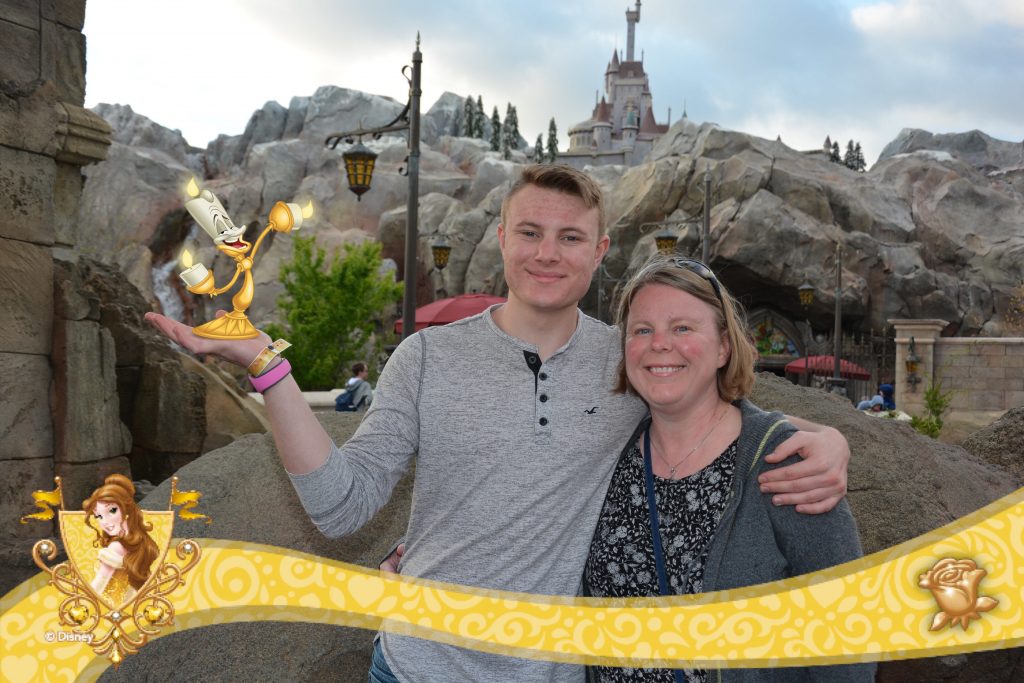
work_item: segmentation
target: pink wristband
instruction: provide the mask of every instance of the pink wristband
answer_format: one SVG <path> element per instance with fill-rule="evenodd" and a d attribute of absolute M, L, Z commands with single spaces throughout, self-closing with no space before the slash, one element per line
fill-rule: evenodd
<path fill-rule="evenodd" d="M 280 381 L 290 373 L 292 368 L 287 360 L 281 360 L 283 361 L 269 371 L 259 377 L 249 376 L 249 380 L 256 391 L 262 394 Z"/>

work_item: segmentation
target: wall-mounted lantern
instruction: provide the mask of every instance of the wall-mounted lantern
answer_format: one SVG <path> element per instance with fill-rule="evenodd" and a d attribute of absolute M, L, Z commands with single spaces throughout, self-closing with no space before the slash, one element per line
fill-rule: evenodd
<path fill-rule="evenodd" d="M 910 387 L 910 391 L 916 392 L 916 386 L 922 382 L 921 378 L 918 373 L 920 367 L 921 359 L 916 353 L 916 346 L 914 337 L 911 337 L 907 357 L 906 355 L 905 363 L 907 374 L 907 382 Z"/>

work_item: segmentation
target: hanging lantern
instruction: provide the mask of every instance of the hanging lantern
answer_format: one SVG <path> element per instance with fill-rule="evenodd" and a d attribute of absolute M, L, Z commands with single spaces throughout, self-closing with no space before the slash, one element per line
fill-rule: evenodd
<path fill-rule="evenodd" d="M 655 234 L 655 242 L 658 252 L 663 255 L 669 256 L 675 252 L 677 243 L 677 236 L 667 229 Z"/>
<path fill-rule="evenodd" d="M 439 270 L 443 270 L 448 264 L 451 250 L 451 246 L 448 245 L 444 237 L 439 237 L 431 246 L 433 257 L 435 267 Z"/>
<path fill-rule="evenodd" d="M 815 287 L 806 282 L 798 288 L 800 304 L 805 308 L 809 307 L 813 303 L 815 294 Z"/>
<path fill-rule="evenodd" d="M 357 142 L 342 155 L 344 162 L 350 190 L 357 195 L 357 200 L 361 201 L 361 195 L 370 189 L 375 161 L 378 155 L 365 146 L 361 142 Z"/>

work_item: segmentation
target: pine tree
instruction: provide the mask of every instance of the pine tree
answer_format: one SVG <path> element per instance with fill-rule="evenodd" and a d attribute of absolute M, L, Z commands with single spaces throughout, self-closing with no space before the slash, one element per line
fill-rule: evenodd
<path fill-rule="evenodd" d="M 855 143 L 854 152 L 854 160 L 855 164 L 854 171 L 863 172 L 866 170 L 866 163 L 860 142 L 859 141 Z"/>
<path fill-rule="evenodd" d="M 533 163 L 543 163 L 546 159 L 544 149 L 543 134 L 541 133 L 537 136 L 532 157 Z"/>
<path fill-rule="evenodd" d="M 514 105 L 510 107 L 509 118 L 511 122 L 511 128 L 509 135 L 513 149 L 519 149 L 519 140 L 521 136 L 519 128 L 517 108 Z"/>
<path fill-rule="evenodd" d="M 508 159 L 511 157 L 511 150 L 518 149 L 519 134 L 516 108 L 510 104 L 507 105 L 505 120 L 502 126 L 502 134 L 501 147 L 503 158 Z"/>
<path fill-rule="evenodd" d="M 843 157 L 843 164 L 848 168 L 856 170 L 856 166 L 854 144 L 851 138 L 848 142 L 845 153 Z"/>
<path fill-rule="evenodd" d="M 832 142 L 829 135 L 827 135 L 825 140 L 823 144 L 823 150 L 826 157 L 831 157 L 832 146 Z"/>
<path fill-rule="evenodd" d="M 482 101 L 482 97 L 478 95 L 476 103 L 476 108 L 474 114 L 474 137 L 480 139 L 485 139 L 486 120 L 486 116 Z"/>
<path fill-rule="evenodd" d="M 547 161 L 554 164 L 557 160 L 558 154 L 558 146 L 557 129 L 555 119 L 552 117 L 550 121 L 547 140 Z"/>
<path fill-rule="evenodd" d="M 491 118 L 491 125 L 490 148 L 493 151 L 499 151 L 501 147 L 501 120 L 496 106 L 494 106 Z"/>
<path fill-rule="evenodd" d="M 460 135 L 463 137 L 474 137 L 475 115 L 475 102 L 472 96 L 467 96 L 463 108 L 461 125 L 460 126 Z"/>
<path fill-rule="evenodd" d="M 838 143 L 834 141 L 832 144 L 830 156 L 830 161 L 838 164 L 842 162 L 840 150 Z"/>

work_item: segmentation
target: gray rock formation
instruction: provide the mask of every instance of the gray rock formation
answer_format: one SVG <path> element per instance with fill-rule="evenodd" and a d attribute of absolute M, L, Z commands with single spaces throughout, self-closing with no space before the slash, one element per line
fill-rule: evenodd
<path fill-rule="evenodd" d="M 641 183 L 634 191 L 612 190 L 613 212 L 626 217 L 618 247 L 628 254 L 639 222 L 661 219 L 679 209 L 688 216 L 698 216 L 704 171 L 709 169 L 713 180 L 712 262 L 723 281 L 752 305 L 766 305 L 800 316 L 795 289 L 806 280 L 817 287 L 819 295 L 809 314 L 816 327 L 825 327 L 833 306 L 834 248 L 837 241 L 844 245 L 844 314 L 848 326 L 881 329 L 887 319 L 941 316 L 953 322 L 949 332 L 998 334 L 1012 284 L 1024 277 L 1024 197 L 989 182 L 978 170 L 949 156 L 914 154 L 884 160 L 863 175 L 790 149 L 781 144 L 682 120 L 661 139 L 644 164 L 624 174 L 622 182 Z M 665 180 L 655 180 L 664 163 L 678 163 L 677 173 L 664 173 Z"/>
<path fill-rule="evenodd" d="M 884 147 L 879 157 L 880 161 L 899 155 L 922 151 L 945 152 L 985 173 L 1000 170 L 1024 167 L 1024 142 L 1011 142 L 995 139 L 981 131 L 975 130 L 962 133 L 935 134 L 921 129 L 904 128 L 896 137 Z"/>
<path fill-rule="evenodd" d="M 611 277 L 621 277 L 652 252 L 651 232 L 637 229 L 646 222 L 700 219 L 705 172 L 712 176 L 711 262 L 723 281 L 751 307 L 768 307 L 794 319 L 808 317 L 816 330 L 832 327 L 835 244 L 844 245 L 844 322 L 848 329 L 883 329 L 890 318 L 939 318 L 952 321 L 946 333 L 1000 335 L 1012 287 L 1024 277 L 1024 198 L 1010 164 L 1018 146 L 975 133 L 941 136 L 906 130 L 868 173 L 859 173 L 771 141 L 683 119 L 658 141 L 645 163 L 632 168 L 591 169 L 607 194 L 613 246 L 605 262 Z M 386 255 L 396 260 L 402 278 L 402 238 L 408 180 L 399 171 L 405 166 L 406 144 L 402 135 L 363 142 L 379 153 L 372 189 L 358 202 L 341 175 L 341 151 L 323 147 L 327 134 L 390 121 L 402 108 L 394 100 L 329 86 L 306 98 L 294 98 L 287 109 L 272 101 L 255 113 L 241 136 L 217 138 L 202 157 L 214 177 L 203 182 L 223 200 L 237 224 L 247 224 L 254 238 L 274 200 L 313 200 L 317 212 L 307 231 L 323 246 L 336 249 L 343 234 L 356 229 L 385 242 Z M 131 268 L 132 280 L 145 291 L 144 271 L 174 256 L 187 228 L 178 182 L 187 172 L 180 136 L 151 134 L 154 125 L 123 109 L 106 113 L 123 131 L 116 139 L 166 146 L 166 150 L 115 144 L 110 160 L 96 167 L 85 190 L 81 227 L 110 260 Z M 419 227 L 422 248 L 427 234 L 447 234 L 454 250 L 451 271 L 418 278 L 419 301 L 470 291 L 505 293 L 494 223 L 496 189 L 505 187 L 526 157 L 520 152 L 504 162 L 481 141 L 451 137 L 462 99 L 447 92 L 425 116 L 419 192 L 426 208 L 434 192 L 461 202 L 439 222 L 425 217 Z M 254 272 L 260 292 L 249 313 L 258 325 L 274 319 L 280 264 L 291 257 L 291 236 L 279 236 L 258 257 Z M 229 305 L 230 292 L 211 301 L 185 296 L 200 320 Z M 223 282 L 233 270 L 206 245 L 200 256 Z M 800 310 L 796 289 L 807 281 L 816 286 L 818 294 L 809 312 Z M 696 224 L 676 227 L 684 249 L 700 250 Z M 421 248 L 421 272 L 431 269 L 430 254 Z M 592 312 L 598 296 L 595 287 L 583 303 Z M 978 169 L 1001 168 L 998 180 Z"/>

